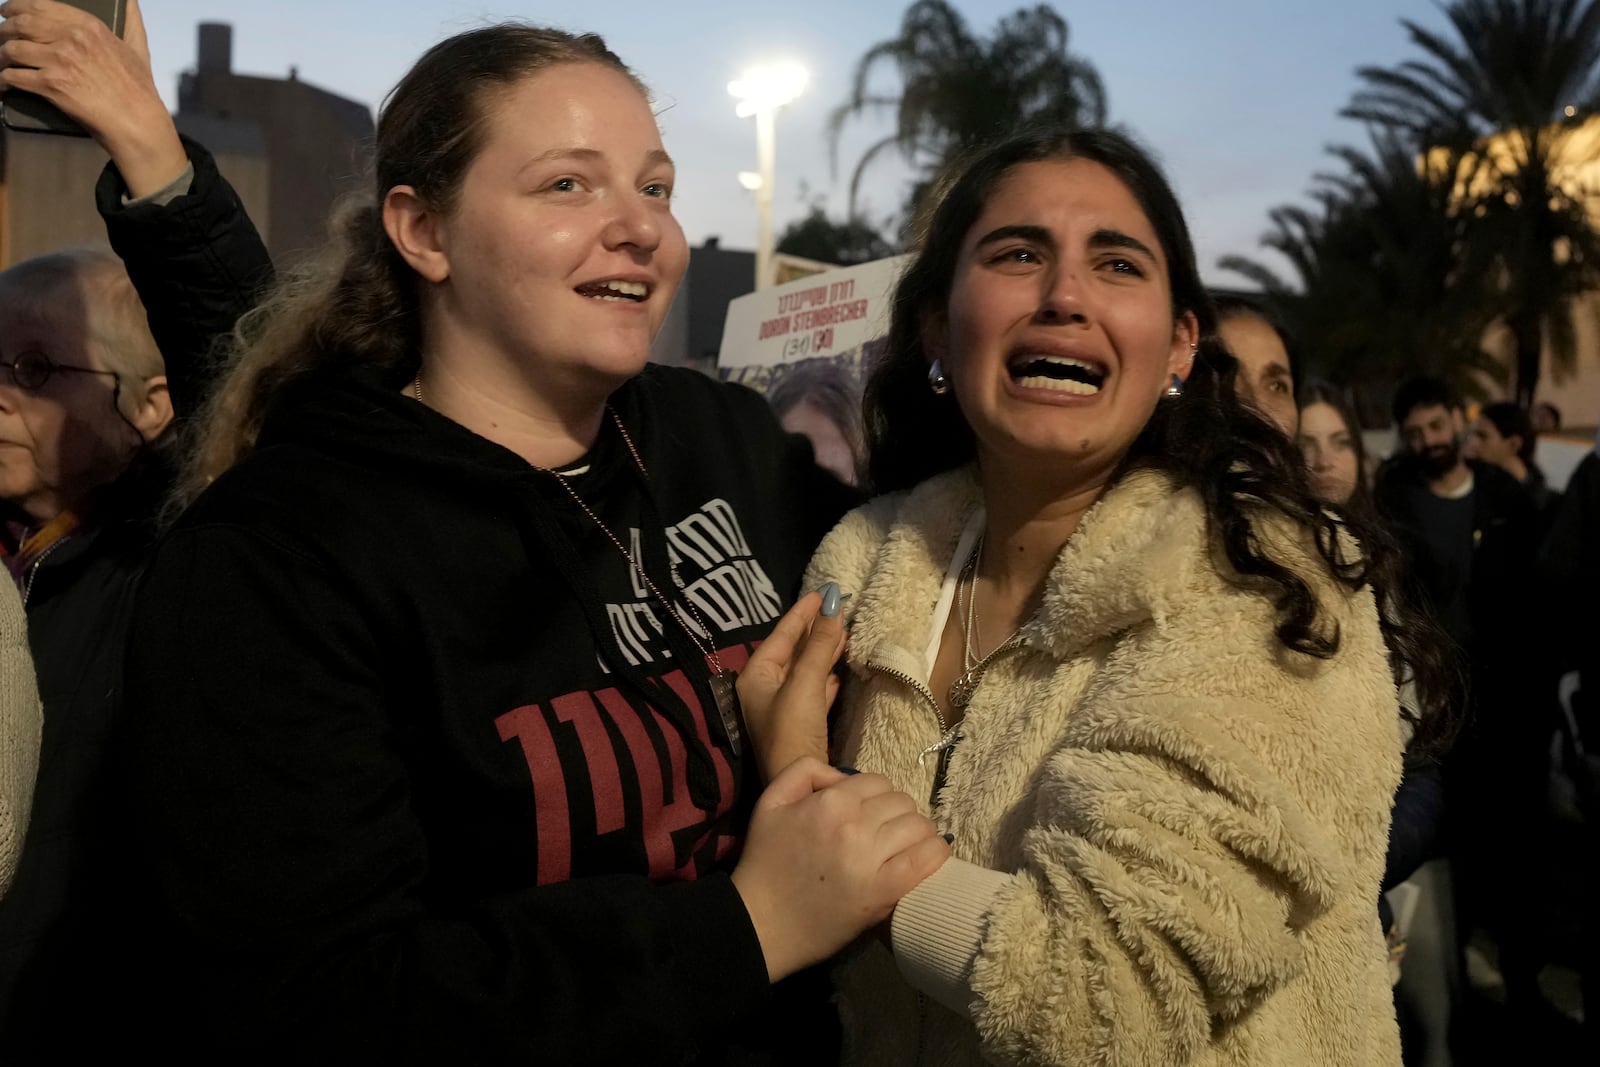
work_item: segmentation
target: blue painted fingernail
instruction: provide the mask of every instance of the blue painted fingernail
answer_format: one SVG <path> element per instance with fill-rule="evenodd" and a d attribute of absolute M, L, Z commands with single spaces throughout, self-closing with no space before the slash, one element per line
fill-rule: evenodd
<path fill-rule="evenodd" d="M 822 603 L 820 611 L 822 616 L 831 618 L 838 614 L 841 604 L 841 590 L 836 582 L 831 581 L 822 586 Z"/>
<path fill-rule="evenodd" d="M 856 775 L 860 773 L 856 768 L 842 765 L 834 768 L 845 775 Z"/>

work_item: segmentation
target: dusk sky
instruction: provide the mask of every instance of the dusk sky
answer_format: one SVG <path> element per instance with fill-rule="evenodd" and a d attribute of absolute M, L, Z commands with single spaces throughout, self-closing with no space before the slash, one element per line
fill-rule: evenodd
<path fill-rule="evenodd" d="M 443 36 L 507 16 L 602 34 L 656 93 L 666 145 L 680 167 L 676 210 L 692 243 L 717 234 L 727 247 L 755 246 L 754 200 L 736 184 L 737 171 L 755 169 L 754 121 L 737 118 L 725 85 L 753 61 L 775 58 L 799 60 L 813 73 L 808 93 L 778 116 L 776 228 L 805 212 L 802 189 L 842 215 L 850 170 L 864 147 L 890 130 L 886 124 L 856 123 L 841 143 L 837 173 L 830 168 L 824 126 L 829 112 L 844 99 L 853 64 L 870 45 L 895 34 L 905 5 L 881 0 L 822 0 L 791 4 L 705 0 L 676 4 L 620 0 L 588 5 L 418 0 L 147 0 L 145 7 L 157 80 L 172 104 L 179 72 L 193 65 L 198 21 L 232 23 L 236 72 L 283 76 L 293 64 L 302 79 L 375 107 L 421 51 Z M 1128 0 L 1118 3 L 1056 3 L 1071 28 L 1071 49 L 1096 65 L 1106 86 L 1111 120 L 1130 129 L 1161 158 L 1183 201 L 1209 282 L 1238 285 L 1241 279 L 1214 269 L 1219 255 L 1255 252 L 1271 206 L 1301 199 L 1315 172 L 1329 167 L 1324 145 L 1364 141 L 1362 128 L 1336 115 L 1355 87 L 1355 67 L 1410 57 L 1400 18 L 1442 28 L 1445 20 L 1430 0 L 1344 0 L 1340 4 L 1249 0 L 1204 4 L 1175 0 Z M 885 157 L 863 184 L 869 217 L 891 215 L 901 200 L 908 169 Z M 1015 0 L 964 0 L 956 5 L 976 32 L 987 33 L 1000 17 L 1024 5 Z"/>

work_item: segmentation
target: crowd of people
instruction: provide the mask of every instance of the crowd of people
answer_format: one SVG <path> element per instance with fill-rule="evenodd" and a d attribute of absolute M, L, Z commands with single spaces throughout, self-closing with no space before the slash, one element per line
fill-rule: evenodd
<path fill-rule="evenodd" d="M 1540 590 L 1594 605 L 1600 456 L 1589 455 L 1562 496 L 1538 475 L 1531 414 L 1491 404 L 1471 427 L 1442 382 L 1413 381 L 1394 396 L 1399 451 L 1373 471 L 1342 390 L 1296 379 L 1293 342 L 1265 307 L 1205 290 L 1183 212 L 1165 176 L 1140 147 L 1115 131 L 1027 128 L 980 148 L 947 175 L 922 218 L 854 431 L 823 457 L 795 430 L 842 407 L 833 378 L 773 399 L 647 358 L 688 259 L 671 204 L 675 172 L 641 82 L 599 37 L 507 22 L 456 34 L 425 52 L 385 101 L 368 188 L 340 209 L 322 255 L 282 277 L 205 146 L 179 136 L 156 93 L 136 2 L 120 41 L 89 15 L 51 0 L 10 0 L 0 11 L 0 85 L 45 94 L 110 155 L 97 195 L 111 251 L 64 251 L 0 271 L 0 492 L 10 589 L 0 599 L 0 1062 L 52 1062 L 116 1047 L 187 1061 L 302 1062 L 1386 1065 L 1415 1057 L 1392 987 L 1408 932 L 1388 893 L 1446 857 L 1458 948 L 1491 933 L 1510 1008 L 1536 1021 L 1549 946 L 1526 877 L 1556 840 L 1545 792 L 1553 766 L 1570 776 L 1592 835 L 1593 791 L 1581 730 L 1594 619 L 1575 609 L 1546 629 Z"/>

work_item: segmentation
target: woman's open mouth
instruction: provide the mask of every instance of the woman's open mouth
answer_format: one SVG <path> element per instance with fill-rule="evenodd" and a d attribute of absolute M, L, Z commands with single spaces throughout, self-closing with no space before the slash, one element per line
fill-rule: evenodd
<path fill-rule="evenodd" d="M 1085 396 L 1098 394 L 1107 377 L 1105 368 L 1093 362 L 1066 356 L 1030 354 L 1014 361 L 1007 368 L 1014 382 L 1021 387 L 1031 389 L 1043 389 Z"/>
<path fill-rule="evenodd" d="M 587 284 L 577 287 L 576 291 L 581 295 L 592 299 L 638 303 L 647 300 L 650 294 L 650 286 L 642 282 L 611 279 Z"/>

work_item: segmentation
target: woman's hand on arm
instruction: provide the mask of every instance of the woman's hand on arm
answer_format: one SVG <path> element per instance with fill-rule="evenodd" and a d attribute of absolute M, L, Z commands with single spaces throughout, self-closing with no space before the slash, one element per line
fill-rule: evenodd
<path fill-rule="evenodd" d="M 189 160 L 154 81 L 145 30 L 137 0 L 128 0 L 123 38 L 119 40 L 97 16 L 55 0 L 7 0 L 0 8 L 0 86 L 38 94 L 80 123 L 109 154 L 133 199 L 158 192 L 185 172 Z"/>
<path fill-rule="evenodd" d="M 737 683 L 746 727 L 764 781 L 773 781 L 782 770 L 804 756 L 826 764 L 828 757 L 827 717 L 840 683 L 832 671 L 845 645 L 845 630 L 839 612 L 838 586 L 808 593 L 780 620 L 772 632 L 751 657 Z"/>
<path fill-rule="evenodd" d="M 919 813 L 911 797 L 894 789 L 885 777 L 869 774 L 849 776 L 816 760 L 801 757 L 780 773 L 757 801 L 741 859 L 732 876 L 756 930 L 773 982 L 832 955 L 862 933 L 889 917 L 898 901 L 947 859 L 950 850 L 933 823 Z"/>

